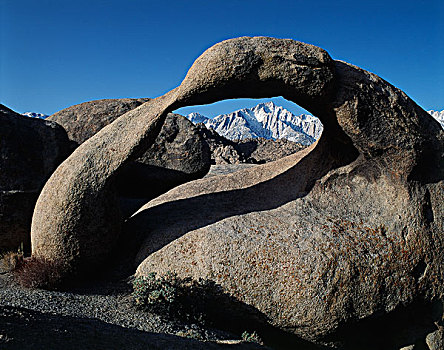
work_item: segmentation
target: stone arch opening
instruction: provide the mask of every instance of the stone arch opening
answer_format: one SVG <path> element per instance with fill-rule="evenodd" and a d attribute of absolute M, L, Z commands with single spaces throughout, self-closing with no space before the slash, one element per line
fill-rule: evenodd
<path fill-rule="evenodd" d="M 63 259 L 76 270 L 87 271 L 106 259 L 120 234 L 122 222 L 113 187 L 116 175 L 124 165 L 140 156 L 155 139 L 168 113 L 181 107 L 208 103 L 235 98 L 265 98 L 280 96 L 299 105 L 320 119 L 325 127 L 323 135 L 310 154 L 310 161 L 298 176 L 298 185 L 293 191 L 304 193 L 323 174 L 334 168 L 348 163 L 357 158 L 357 152 L 350 139 L 339 125 L 331 102 L 335 92 L 335 64 L 326 51 L 314 46 L 287 39 L 278 39 L 261 37 L 255 38 L 246 37 L 225 41 L 210 48 L 195 61 L 181 85 L 162 96 L 147 102 L 117 119 L 79 147 L 54 173 L 45 186 L 37 202 L 32 222 L 31 235 L 33 254 L 45 256 L 52 259 Z M 96 244 L 91 244 L 92 237 Z"/>

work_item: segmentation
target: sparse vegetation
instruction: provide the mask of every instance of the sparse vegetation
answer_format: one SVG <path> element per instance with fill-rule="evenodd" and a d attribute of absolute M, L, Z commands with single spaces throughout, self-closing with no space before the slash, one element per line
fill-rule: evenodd
<path fill-rule="evenodd" d="M 153 272 L 144 277 L 137 277 L 133 282 L 133 291 L 132 296 L 136 305 L 148 311 L 160 314 L 165 316 L 176 317 L 194 322 L 205 323 L 207 319 L 207 312 L 214 303 L 214 296 L 221 292 L 214 282 L 200 279 L 196 281 L 191 278 L 179 278 L 176 273 L 169 272 L 160 276 Z"/>
<path fill-rule="evenodd" d="M 20 264 L 13 270 L 14 276 L 21 285 L 28 288 L 35 288 L 56 289 L 62 285 L 62 277 L 67 266 L 62 261 L 52 260 L 41 257 L 31 257 L 29 258 L 24 258 L 21 264 Z"/>
<path fill-rule="evenodd" d="M 0 255 L 1 264 L 3 268 L 3 271 L 13 271 L 19 268 L 23 263 L 24 257 L 23 258 L 23 253 L 19 251 L 15 252 L 16 251 L 8 251 L 1 254 Z"/>
<path fill-rule="evenodd" d="M 2 267 L 2 271 L 4 272 L 9 271 L 9 272 L 13 271 L 17 269 L 22 265 L 24 260 L 24 255 L 23 244 L 22 242 L 16 251 L 11 250 L 1 251 L 0 252 L 0 266 Z"/>
<path fill-rule="evenodd" d="M 242 338 L 244 341 L 257 343 L 259 344 L 263 344 L 263 343 L 258 334 L 254 331 L 252 332 L 254 333 L 250 333 L 246 331 L 245 330 L 242 334 Z"/>
<path fill-rule="evenodd" d="M 62 274 L 67 270 L 67 265 L 61 261 L 52 260 L 41 257 L 25 257 L 23 249 L 23 244 L 21 244 L 17 251 L 12 251 L 0 252 L 0 265 L 4 274 L 6 272 L 11 272 L 17 282 L 23 286 L 29 288 L 33 288 L 56 289 L 62 285 Z"/>

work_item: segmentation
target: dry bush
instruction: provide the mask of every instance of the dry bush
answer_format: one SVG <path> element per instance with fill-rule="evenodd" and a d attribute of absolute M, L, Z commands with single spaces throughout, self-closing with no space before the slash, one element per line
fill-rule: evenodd
<path fill-rule="evenodd" d="M 21 264 L 13 271 L 16 279 L 22 286 L 29 288 L 33 288 L 56 289 L 64 283 L 62 276 L 65 276 L 65 272 L 67 271 L 67 266 L 62 261 L 52 260 L 42 257 L 31 257 L 29 258 L 25 258 Z"/>
<path fill-rule="evenodd" d="M 2 266 L 4 271 L 14 271 L 20 267 L 23 263 L 24 259 L 23 253 L 19 252 L 9 251 L 8 252 L 2 253 L 0 256 Z"/>

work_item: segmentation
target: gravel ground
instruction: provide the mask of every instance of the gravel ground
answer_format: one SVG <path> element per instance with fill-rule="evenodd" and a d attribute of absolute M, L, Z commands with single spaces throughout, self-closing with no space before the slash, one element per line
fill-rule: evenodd
<path fill-rule="evenodd" d="M 131 287 L 127 281 L 114 282 L 104 281 L 66 292 L 24 288 L 16 284 L 11 275 L 0 266 L 0 349 L 117 349 L 223 349 L 227 348 L 252 349 L 265 348 L 256 344 L 236 341 L 236 336 L 226 332 L 202 327 L 198 325 L 168 320 L 156 315 L 140 310 L 134 306 L 130 297 Z"/>

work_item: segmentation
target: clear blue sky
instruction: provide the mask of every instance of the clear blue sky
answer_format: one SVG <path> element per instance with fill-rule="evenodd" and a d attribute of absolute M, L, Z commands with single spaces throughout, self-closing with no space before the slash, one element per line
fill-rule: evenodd
<path fill-rule="evenodd" d="M 327 50 L 333 58 L 344 60 L 376 73 L 404 91 L 425 109 L 444 109 L 444 0 L 419 1 L 415 0 L 332 1 L 224 0 L 153 1 L 145 0 L 108 1 L 82 0 L 0 0 L 0 102 L 19 112 L 32 111 L 50 114 L 74 104 L 95 99 L 129 97 L 157 97 L 179 85 L 194 60 L 207 48 L 219 41 L 233 37 L 261 35 L 295 39 L 319 46 Z M 234 100 L 203 107 L 186 108 L 182 113 L 199 111 L 211 116 L 256 104 L 255 100 Z"/>

